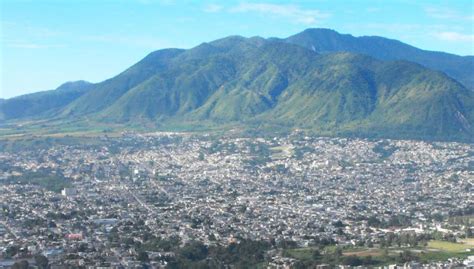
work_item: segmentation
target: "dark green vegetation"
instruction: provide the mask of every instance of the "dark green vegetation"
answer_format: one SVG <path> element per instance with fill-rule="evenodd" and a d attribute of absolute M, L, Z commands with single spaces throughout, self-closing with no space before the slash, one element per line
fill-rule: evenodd
<path fill-rule="evenodd" d="M 341 34 L 335 31 L 328 29 L 308 29 L 302 32 L 284 39 L 283 41 L 303 46 L 309 49 L 313 49 L 317 52 L 322 53 L 339 52 L 343 51 L 364 54 L 382 60 L 406 60 L 418 63 L 432 69 L 444 72 L 453 78 L 464 84 L 467 88 L 474 89 L 474 56 L 460 56 L 442 52 L 426 51 L 403 43 L 399 41 L 376 36 L 367 36 L 357 37 L 347 34 Z"/>
<path fill-rule="evenodd" d="M 67 178 L 60 174 L 49 170 L 39 170 L 35 172 L 26 172 L 20 175 L 16 176 L 10 176 L 2 182 L 9 184 L 30 184 L 39 186 L 44 188 L 50 191 L 56 192 L 60 192 L 64 188 L 71 186 L 71 181 Z"/>
<path fill-rule="evenodd" d="M 337 246 L 332 239 L 315 237 L 311 246 L 299 249 L 296 241 L 256 241 L 238 238 L 225 245 L 218 244 L 214 235 L 209 237 L 211 244 L 207 245 L 197 241 L 190 241 L 184 244 L 179 237 L 160 238 L 149 232 L 138 234 L 134 231 L 142 229 L 147 230 L 143 220 L 125 222 L 112 229 L 108 239 L 112 246 L 121 246 L 127 249 L 136 249 L 138 259 L 144 263 L 152 261 L 167 261 L 170 268 L 224 268 L 229 266 L 233 268 L 263 268 L 271 261 L 270 257 L 280 256 L 294 259 L 292 268 L 314 268 L 320 264 L 327 264 L 333 267 L 340 264 L 355 266 L 363 265 L 368 266 L 379 266 L 391 264 L 401 264 L 412 261 L 427 263 L 446 260 L 450 258 L 465 258 L 470 254 L 465 250 L 473 246 L 473 239 L 466 238 L 456 243 L 455 237 L 441 234 L 422 234 L 408 233 L 398 234 L 388 233 L 373 245 L 372 240 L 356 242 L 356 245 Z"/>
<path fill-rule="evenodd" d="M 286 249 L 282 252 L 284 256 L 297 259 L 296 268 L 312 268 L 319 264 L 325 264 L 334 265 L 341 264 L 355 266 L 382 266 L 390 264 L 405 264 L 403 263 L 414 261 L 426 264 L 431 262 L 440 261 L 447 261 L 448 259 L 457 258 L 463 259 L 467 258 L 470 254 L 466 249 L 472 247 L 472 244 L 458 243 L 453 243 L 445 241 L 426 240 L 425 238 L 418 238 L 412 242 L 413 236 L 402 235 L 402 247 L 394 245 L 388 245 L 376 247 L 356 247 L 352 246 L 340 247 L 332 246 Z M 404 237 L 406 237 L 407 242 L 404 242 Z M 393 239 L 399 239 L 397 236 Z"/>
<path fill-rule="evenodd" d="M 282 256 L 294 259 L 292 268 L 314 268 L 318 265 L 325 264 L 332 266 L 340 265 L 361 266 L 381 266 L 391 264 L 402 264 L 406 262 L 417 261 L 423 263 L 428 263 L 436 261 L 444 261 L 450 258 L 465 258 L 470 254 L 464 250 L 472 245 L 461 243 L 452 243 L 445 241 L 438 241 L 430 240 L 428 236 L 421 235 L 419 236 L 406 234 L 401 236 L 389 235 L 387 240 L 393 240 L 392 244 L 374 247 L 352 246 L 336 246 L 333 242 L 326 240 L 319 241 L 313 246 L 305 248 L 297 248 L 296 242 L 289 241 L 276 243 L 272 241 L 268 242 L 241 239 L 226 246 L 216 245 L 205 246 L 202 242 L 192 241 L 185 244 L 180 244 L 180 238 L 174 237 L 166 239 L 155 237 L 147 233 L 143 238 L 143 243 L 132 238 L 120 239 L 116 230 L 112 230 L 109 240 L 114 244 L 120 244 L 128 248 L 136 249 L 139 260 L 145 263 L 152 261 L 167 261 L 169 268 L 221 268 L 230 265 L 234 268 L 263 268 L 270 260 L 269 252 L 278 253 Z M 154 255 L 161 252 L 161 256 Z M 401 243 L 397 247 L 397 241 Z"/>
<path fill-rule="evenodd" d="M 0 134 L 7 135 L 12 133 L 11 128 L 26 133 L 40 129 L 55 130 L 65 132 L 91 129 L 106 125 L 161 130 L 204 130 L 227 129 L 277 130 L 299 128 L 323 135 L 474 141 L 474 92 L 447 75 L 407 61 L 383 61 L 352 52 L 362 53 L 375 52 L 373 56 L 383 59 L 401 59 L 403 54 L 411 60 L 418 58 L 412 55 L 423 55 L 418 62 L 436 69 L 440 69 L 428 64 L 428 60 L 441 66 L 446 66 L 445 61 L 469 73 L 472 69 L 451 59 L 463 59 L 470 63 L 470 58 L 422 51 L 396 41 L 379 38 L 358 38 L 340 35 L 330 30 L 312 29 L 284 40 L 240 37 L 234 36 L 203 44 L 189 50 L 167 49 L 154 52 L 116 77 L 91 86 L 89 90 L 66 105 L 56 106 L 39 118 L 49 120 L 30 123 L 23 127 L 8 124 Z M 5 110 L 6 99 L 0 106 L 0 110 Z M 313 50 L 313 44 L 316 39 L 319 45 Z M 347 52 L 326 53 L 332 51 L 351 51 Z M 445 72 L 458 79 L 451 71 Z M 393 55 L 387 52 L 393 48 Z"/>
<path fill-rule="evenodd" d="M 261 241 L 255 241 L 242 239 L 235 243 L 231 243 L 227 246 L 217 245 L 212 245 L 208 246 L 198 241 L 192 241 L 182 244 L 180 238 L 174 237 L 166 239 L 155 237 L 151 235 L 147 235 L 143 243 L 129 238 L 122 240 L 116 235 L 116 231 L 112 230 L 110 240 L 115 244 L 119 243 L 123 245 L 127 248 L 136 248 L 138 259 L 143 262 L 156 261 L 164 261 L 168 262 L 168 268 L 223 268 L 227 265 L 232 265 L 232 268 L 260 268 L 260 265 L 265 262 L 265 254 L 271 247 L 270 243 Z M 154 255 L 154 253 L 165 253 L 160 256 Z"/>

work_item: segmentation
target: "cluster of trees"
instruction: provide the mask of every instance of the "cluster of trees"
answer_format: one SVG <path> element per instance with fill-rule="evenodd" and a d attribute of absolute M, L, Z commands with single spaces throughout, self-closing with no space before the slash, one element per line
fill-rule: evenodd
<path fill-rule="evenodd" d="M 144 252 L 149 251 L 163 251 L 167 252 L 176 250 L 179 246 L 181 244 L 181 240 L 179 237 L 173 236 L 174 237 L 164 238 L 159 238 L 153 237 L 148 240 L 141 245 L 139 247 L 140 251 Z"/>
<path fill-rule="evenodd" d="M 138 259 L 146 264 L 151 260 L 146 251 L 172 251 L 176 255 L 159 258 L 167 261 L 169 268 L 220 268 L 231 265 L 234 268 L 252 268 L 267 261 L 265 253 L 268 250 L 275 248 L 283 249 L 283 255 L 291 257 L 291 250 L 297 247 L 295 243 L 291 241 L 277 242 L 255 241 L 242 239 L 237 243 L 232 243 L 227 246 L 216 245 L 212 246 L 206 246 L 201 242 L 195 241 L 189 242 L 181 247 L 177 237 L 170 239 L 153 239 L 143 245 L 138 253 Z M 335 265 L 340 264 L 354 266 L 373 266 L 378 264 L 382 261 L 397 263 L 404 263 L 410 261 L 419 260 L 418 256 L 408 250 L 402 252 L 396 256 L 389 255 L 386 248 L 383 255 L 375 259 L 371 256 L 360 257 L 353 255 L 344 255 L 342 248 L 336 247 L 330 247 L 332 242 L 326 242 L 324 239 L 319 246 L 313 247 L 309 256 L 305 259 L 301 259 L 294 264 L 294 268 L 310 268 L 318 264 L 326 264 Z"/>
<path fill-rule="evenodd" d="M 425 246 L 429 240 L 433 239 L 431 235 L 427 234 L 423 234 L 407 233 L 398 234 L 388 233 L 386 236 L 380 239 L 380 246 L 383 248 L 394 246 L 400 247 L 402 246 L 406 246 L 415 247 L 421 245 L 421 246 Z"/>
<path fill-rule="evenodd" d="M 210 146 L 207 150 L 206 153 L 209 154 L 213 154 L 218 152 L 225 151 L 231 153 L 235 153 L 238 151 L 237 147 L 234 142 L 227 143 L 223 143 L 217 140 L 213 142 L 212 142 Z"/>
<path fill-rule="evenodd" d="M 376 144 L 373 149 L 374 152 L 380 154 L 382 159 L 385 159 L 390 157 L 398 148 L 390 145 L 390 143 L 386 141 L 383 141 Z"/>
<path fill-rule="evenodd" d="M 367 222 L 368 226 L 373 227 L 381 228 L 394 227 L 406 227 L 411 226 L 411 219 L 409 216 L 403 215 L 393 215 L 387 220 L 381 220 L 376 217 L 377 216 L 372 216 L 367 219 Z"/>
<path fill-rule="evenodd" d="M 359 257 L 354 255 L 344 256 L 341 248 L 336 247 L 331 251 L 316 248 L 312 250 L 310 255 L 305 259 L 300 260 L 294 264 L 294 268 L 300 269 L 307 268 L 315 268 L 319 264 L 328 264 L 333 266 L 338 265 L 363 266 L 361 265 L 369 266 L 377 264 L 379 262 L 372 258 L 372 256 Z"/>
<path fill-rule="evenodd" d="M 419 259 L 419 255 L 413 253 L 408 250 L 396 255 L 388 255 L 388 248 L 409 246 L 413 247 L 426 245 L 429 240 L 438 239 L 436 234 L 425 234 L 407 233 L 399 234 L 389 233 L 378 242 L 384 254 L 375 257 L 369 256 L 362 257 L 344 254 L 341 248 L 337 247 L 332 239 L 318 238 L 306 238 L 312 240 L 310 257 L 302 259 L 293 255 L 294 249 L 299 247 L 295 241 L 254 241 L 241 238 L 238 243 L 234 243 L 227 245 L 205 245 L 201 242 L 193 241 L 184 244 L 179 237 L 161 238 L 153 236 L 147 229 L 143 220 L 128 223 L 122 227 L 122 232 L 141 231 L 141 240 L 135 240 L 131 237 L 121 237 L 118 228 L 112 229 L 109 240 L 116 244 L 137 250 L 137 258 L 146 266 L 151 260 L 160 261 L 167 261 L 170 268 L 220 268 L 228 266 L 235 268 L 252 268 L 259 264 L 267 263 L 266 251 L 274 249 L 282 250 L 283 256 L 294 257 L 300 260 L 295 264 L 295 268 L 309 268 L 319 264 L 327 264 L 334 265 L 341 264 L 355 266 L 363 265 L 370 266 L 386 263 L 402 263 Z M 156 257 L 148 254 L 152 252 L 169 252 L 173 255 Z M 332 226 L 341 228 L 345 224 L 337 220 Z M 359 245 L 373 247 L 373 243 L 361 241 Z M 448 240 L 444 234 L 442 240 Z"/>
<path fill-rule="evenodd" d="M 40 186 L 48 190 L 55 192 L 60 192 L 64 188 L 71 186 L 71 181 L 67 178 L 57 171 L 52 171 L 49 169 L 44 169 L 33 172 L 31 171 L 25 172 L 19 176 L 13 176 L 9 177 L 6 181 L 7 184 L 31 184 Z"/>
<path fill-rule="evenodd" d="M 34 261 L 38 269 L 45 269 L 49 268 L 49 261 L 45 256 L 41 255 L 37 255 L 34 257 Z M 12 265 L 12 269 L 26 269 L 30 268 L 30 263 L 26 260 L 23 260 L 16 262 Z"/>
<path fill-rule="evenodd" d="M 265 253 L 271 246 L 269 242 L 247 240 L 243 239 L 236 243 L 232 243 L 227 246 L 216 245 L 210 246 L 205 246 L 202 242 L 194 241 L 189 242 L 180 248 L 180 244 L 176 242 L 177 238 L 173 238 L 169 241 L 164 239 L 153 239 L 143 245 L 138 253 L 138 260 L 147 263 L 151 260 L 147 251 L 171 251 L 176 255 L 161 257 L 160 260 L 168 261 L 168 268 L 221 268 L 227 265 L 231 265 L 235 268 L 250 268 L 260 263 L 265 261 Z"/>
<path fill-rule="evenodd" d="M 373 266 L 390 263 L 402 264 L 407 262 L 416 261 L 420 259 L 418 255 L 408 250 L 403 251 L 397 255 L 389 255 L 388 250 L 384 248 L 383 254 L 375 258 L 371 255 L 365 256 L 347 255 L 343 255 L 343 250 L 337 247 L 331 251 L 317 249 L 313 249 L 310 255 L 303 259 L 295 263 L 294 268 L 313 268 L 319 264 L 328 264 L 332 266 L 338 265 L 361 266 Z"/>

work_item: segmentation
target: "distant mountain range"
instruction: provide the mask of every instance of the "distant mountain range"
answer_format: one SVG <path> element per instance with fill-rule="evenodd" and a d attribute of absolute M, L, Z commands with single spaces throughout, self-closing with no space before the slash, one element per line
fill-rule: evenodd
<path fill-rule="evenodd" d="M 421 50 L 398 41 L 379 37 L 354 37 L 326 29 L 309 29 L 286 39 L 232 36 L 203 44 L 188 50 L 168 49 L 155 51 L 117 76 L 96 84 L 81 82 L 66 83 L 56 90 L 26 95 L 0 101 L 0 116 L 4 122 L 44 120 L 66 122 L 86 120 L 92 126 L 96 123 L 114 123 L 125 127 L 143 124 L 171 130 L 177 126 L 187 126 L 214 125 L 278 128 L 302 128 L 326 135 L 332 135 L 474 141 L 474 57 Z"/>

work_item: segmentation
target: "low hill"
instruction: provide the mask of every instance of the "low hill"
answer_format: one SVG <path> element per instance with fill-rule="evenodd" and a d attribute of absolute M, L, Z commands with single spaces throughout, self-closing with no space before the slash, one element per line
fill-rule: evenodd
<path fill-rule="evenodd" d="M 85 81 L 76 81 L 72 82 L 68 82 L 63 84 L 54 90 L 44 91 L 20 96 L 8 99 L 4 99 L 0 101 L 0 120 L 6 121 L 6 120 L 30 118 L 32 117 L 36 118 L 53 116 L 59 109 L 63 108 L 82 95 L 91 89 L 92 84 Z"/>

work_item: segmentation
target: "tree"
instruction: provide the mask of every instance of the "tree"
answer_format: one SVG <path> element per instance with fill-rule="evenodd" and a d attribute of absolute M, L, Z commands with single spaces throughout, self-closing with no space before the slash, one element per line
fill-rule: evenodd
<path fill-rule="evenodd" d="M 185 245 L 180 251 L 181 255 L 188 259 L 192 261 L 196 261 L 204 259 L 207 255 L 208 253 L 208 249 L 205 245 L 200 242 L 196 241 L 194 241 Z"/>
<path fill-rule="evenodd" d="M 277 244 L 279 248 L 285 249 L 296 248 L 298 246 L 296 242 L 291 240 L 283 240 L 281 241 Z"/>
<path fill-rule="evenodd" d="M 418 245 L 418 240 L 415 233 L 414 235 L 413 233 L 413 235 L 409 237 L 409 245 L 412 247 L 414 247 Z"/>
<path fill-rule="evenodd" d="M 363 258 L 362 259 L 362 263 L 365 265 L 371 265 L 375 262 L 374 261 L 371 255 L 367 256 Z"/>
<path fill-rule="evenodd" d="M 316 249 L 312 251 L 312 257 L 315 261 L 316 260 L 321 258 L 321 254 L 319 250 Z"/>
<path fill-rule="evenodd" d="M 198 158 L 201 162 L 202 161 L 205 159 L 204 153 L 202 152 L 200 152 Z"/>
<path fill-rule="evenodd" d="M 371 248 L 375 246 L 374 245 L 372 241 L 372 240 L 369 239 L 369 241 L 368 239 L 366 243 L 367 247 Z"/>
<path fill-rule="evenodd" d="M 217 240 L 216 236 L 212 233 L 210 235 L 209 233 L 208 239 L 211 241 L 216 241 Z"/>
<path fill-rule="evenodd" d="M 399 261 L 402 263 L 413 261 L 418 259 L 417 258 L 411 251 L 406 250 L 401 253 L 400 253 L 399 257 Z"/>
<path fill-rule="evenodd" d="M 29 265 L 28 261 L 24 260 L 18 262 L 16 262 L 13 264 L 12 269 L 28 269 Z"/>
<path fill-rule="evenodd" d="M 380 227 L 381 225 L 381 221 L 374 216 L 371 216 L 367 221 L 367 225 L 373 227 Z"/>
<path fill-rule="evenodd" d="M 473 237 L 473 233 L 471 229 L 468 227 L 466 227 L 466 237 L 471 238 L 469 237 Z"/>
<path fill-rule="evenodd" d="M 350 255 L 352 256 L 345 257 L 343 263 L 346 265 L 355 266 L 359 266 L 363 264 L 362 260 L 358 257 L 354 255 Z"/>
<path fill-rule="evenodd" d="M 7 247 L 6 251 L 5 252 L 5 256 L 6 258 L 10 258 L 17 254 L 20 251 L 20 247 L 16 245 L 11 246 Z"/>
<path fill-rule="evenodd" d="M 142 251 L 141 250 L 138 254 L 138 255 L 137 259 L 142 262 L 147 263 L 145 262 L 149 262 L 149 257 L 147 253 L 148 252 Z"/>
<path fill-rule="evenodd" d="M 49 262 L 47 258 L 43 255 L 42 255 L 39 254 L 34 257 L 36 264 L 39 268 L 44 269 L 48 268 Z"/>

